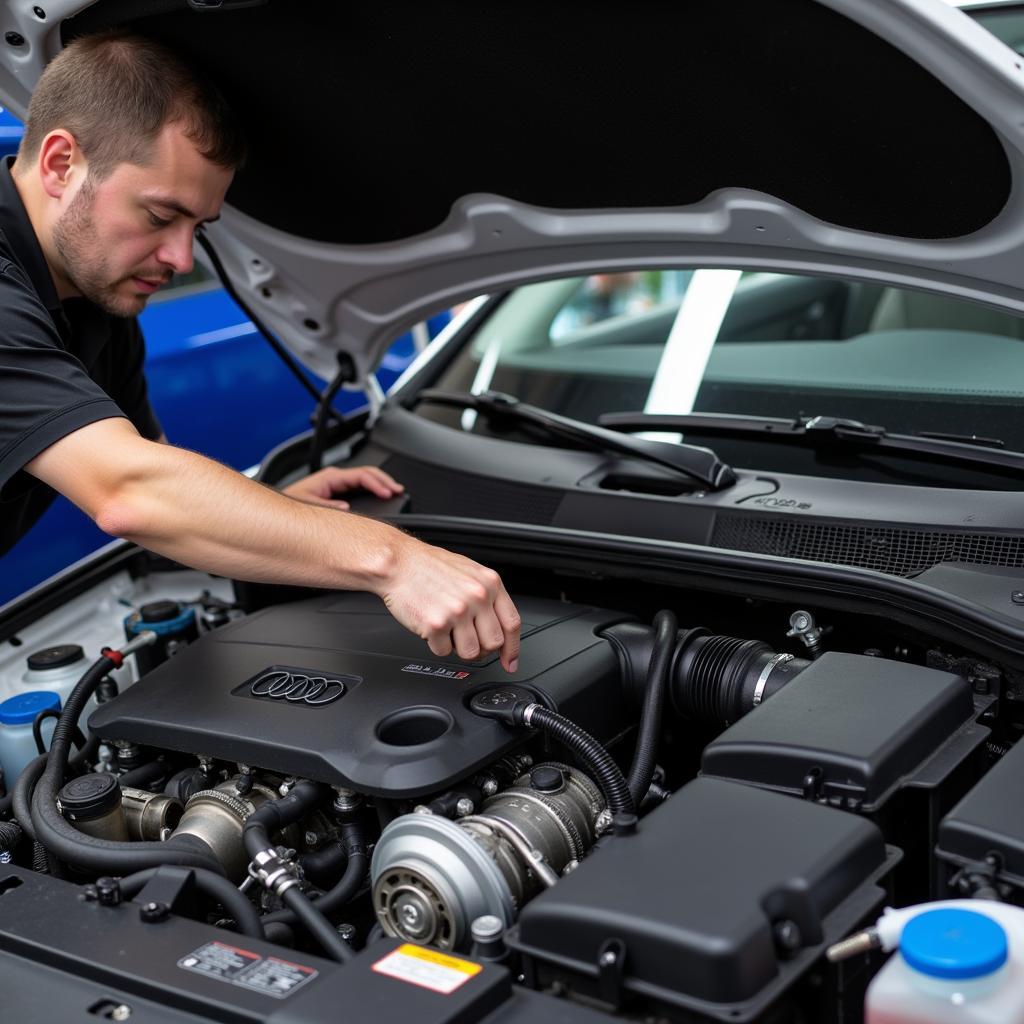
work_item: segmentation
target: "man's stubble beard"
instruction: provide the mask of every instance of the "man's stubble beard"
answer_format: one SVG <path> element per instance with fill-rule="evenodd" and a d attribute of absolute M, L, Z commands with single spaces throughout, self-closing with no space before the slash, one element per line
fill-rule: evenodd
<path fill-rule="evenodd" d="M 111 282 L 109 264 L 99 240 L 93 216 L 95 188 L 87 178 L 53 228 L 52 237 L 54 246 L 62 261 L 64 275 L 82 296 L 106 312 L 115 316 L 127 318 L 137 315 L 145 307 L 145 297 L 124 295 L 116 289 L 127 277 Z"/>

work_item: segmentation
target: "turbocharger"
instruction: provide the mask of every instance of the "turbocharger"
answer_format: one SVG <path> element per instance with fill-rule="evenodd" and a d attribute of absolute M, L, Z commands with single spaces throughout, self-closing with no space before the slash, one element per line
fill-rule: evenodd
<path fill-rule="evenodd" d="M 517 912 L 535 893 L 554 884 L 587 854 L 608 819 L 604 798 L 596 785 L 579 770 L 553 761 L 535 765 L 509 788 L 487 799 L 479 813 L 453 821 L 422 808 L 397 818 L 385 828 L 374 851 L 371 867 L 374 909 L 386 934 L 449 951 L 468 948 L 472 922 L 483 915 L 494 915 L 510 927 Z"/>

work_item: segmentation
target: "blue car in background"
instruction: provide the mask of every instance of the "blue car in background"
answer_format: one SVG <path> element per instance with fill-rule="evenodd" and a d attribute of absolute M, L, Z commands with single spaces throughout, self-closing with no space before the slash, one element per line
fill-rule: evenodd
<path fill-rule="evenodd" d="M 151 401 L 169 440 L 242 470 L 254 464 L 281 441 L 309 429 L 313 403 L 309 395 L 228 294 L 199 266 L 184 281 L 174 281 L 154 298 L 140 318 L 147 348 L 146 371 Z M 67 500 L 59 497 L 25 537 L 0 560 L 0 606 L 111 540 Z M 378 381 L 386 391 L 415 356 L 419 342 L 434 336 L 449 320 L 447 313 L 431 318 L 423 332 L 405 334 L 393 344 L 377 372 Z M 0 158 L 16 152 L 22 133 L 21 121 L 0 107 Z M 333 405 L 341 412 L 353 411 L 366 403 L 362 393 L 341 392 Z M 321 391 L 325 384 L 310 373 L 309 379 Z"/>

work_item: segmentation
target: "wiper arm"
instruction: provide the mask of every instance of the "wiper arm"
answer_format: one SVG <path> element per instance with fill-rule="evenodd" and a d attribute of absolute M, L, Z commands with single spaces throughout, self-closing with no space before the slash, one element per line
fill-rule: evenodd
<path fill-rule="evenodd" d="M 683 474 L 709 490 L 717 491 L 732 485 L 736 479 L 735 472 L 708 448 L 638 438 L 562 416 L 522 402 L 510 395 L 489 391 L 478 394 L 446 392 L 428 388 L 417 395 L 418 400 L 451 407 L 474 410 L 492 420 L 505 420 L 538 428 L 551 438 L 564 439 L 591 450 L 635 457 Z"/>
<path fill-rule="evenodd" d="M 758 436 L 815 448 L 823 448 L 831 445 L 921 456 L 942 461 L 989 467 L 1004 470 L 1024 471 L 1024 453 L 1001 449 L 1002 443 L 996 439 L 928 433 L 912 434 L 889 433 L 883 426 L 865 424 L 855 420 L 823 416 L 789 419 L 744 415 L 704 413 L 674 414 L 647 414 L 640 412 L 602 414 L 599 421 L 602 426 L 627 433 L 634 431 L 655 431 L 698 432 L 704 435 L 729 437 Z"/>

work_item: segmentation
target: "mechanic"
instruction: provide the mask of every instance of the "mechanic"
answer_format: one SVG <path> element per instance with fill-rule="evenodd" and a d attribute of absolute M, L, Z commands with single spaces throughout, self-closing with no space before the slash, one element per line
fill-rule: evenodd
<path fill-rule="evenodd" d="M 216 219 L 235 171 L 244 159 L 244 143 L 224 98 L 180 58 L 153 41 L 119 32 L 74 40 L 45 70 L 31 100 L 23 140 L 15 160 L 0 166 L 0 553 L 11 547 L 60 491 L 92 518 L 102 530 L 199 569 L 238 579 L 369 591 L 380 596 L 393 616 L 443 657 L 454 651 L 465 660 L 498 650 L 507 672 L 518 668 L 519 614 L 495 572 L 455 553 L 427 545 L 383 523 L 342 511 L 338 494 L 361 486 L 384 498 L 400 492 L 400 485 L 376 468 L 324 469 L 279 493 L 196 453 L 168 445 L 147 398 L 142 337 L 135 318 L 158 287 L 193 267 L 193 237 L 197 227 Z M 304 187 L 330 189 L 329 174 L 315 163 L 295 170 Z"/>

